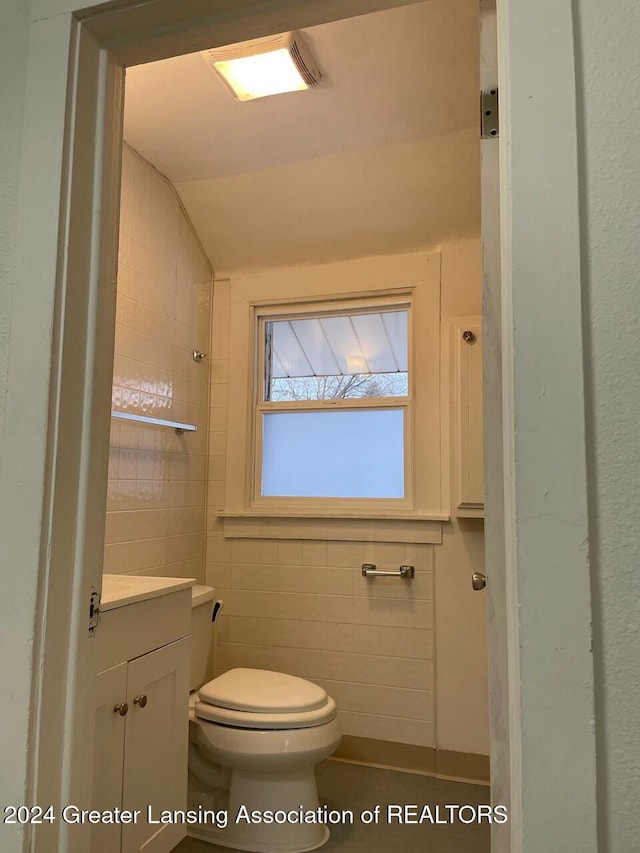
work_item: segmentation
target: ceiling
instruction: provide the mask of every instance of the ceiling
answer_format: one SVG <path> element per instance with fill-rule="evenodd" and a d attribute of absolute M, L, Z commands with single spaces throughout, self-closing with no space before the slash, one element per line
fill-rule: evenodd
<path fill-rule="evenodd" d="M 398 252 L 431 245 L 453 237 L 476 235 L 479 230 L 478 56 L 478 0 L 430 0 L 416 4 L 307 29 L 303 33 L 324 76 L 317 88 L 246 102 L 236 101 L 198 53 L 128 69 L 124 120 L 126 141 L 173 182 L 215 269 L 226 272 Z"/>

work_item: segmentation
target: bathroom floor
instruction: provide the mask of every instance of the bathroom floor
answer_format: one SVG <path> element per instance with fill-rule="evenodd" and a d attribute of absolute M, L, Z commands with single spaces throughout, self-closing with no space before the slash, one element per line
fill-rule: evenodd
<path fill-rule="evenodd" d="M 321 850 L 334 850 L 338 853 L 397 853 L 423 853 L 429 851 L 440 853 L 490 853 L 490 828 L 486 820 L 466 824 L 459 821 L 437 825 L 425 821 L 421 824 L 407 824 L 389 823 L 386 818 L 387 805 L 417 806 L 417 812 L 413 812 L 414 820 L 419 818 L 423 806 L 429 805 L 434 822 L 437 814 L 434 806 L 440 806 L 439 819 L 444 820 L 447 814 L 444 805 L 476 806 L 489 802 L 489 791 L 487 787 L 446 781 L 418 775 L 328 760 L 318 766 L 317 773 L 320 801 L 332 809 L 351 810 L 356 818 L 352 825 L 336 825 L 331 827 L 331 839 Z M 190 838 L 186 838 L 175 849 L 175 853 L 226 853 L 229 849 Z M 381 805 L 381 819 L 377 825 L 367 825 L 358 820 L 362 811 L 374 809 L 377 804 Z M 461 813 L 466 820 L 472 813 L 468 808 Z"/>

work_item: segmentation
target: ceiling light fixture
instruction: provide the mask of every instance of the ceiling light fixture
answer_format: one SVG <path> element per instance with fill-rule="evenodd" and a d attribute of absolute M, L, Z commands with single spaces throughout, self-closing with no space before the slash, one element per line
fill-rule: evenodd
<path fill-rule="evenodd" d="M 240 43 L 204 51 L 205 59 L 220 76 L 228 87 L 239 100 L 244 101 L 287 92 L 303 90 L 318 84 L 321 76 L 311 52 L 298 32 L 289 32 L 265 38 Z"/>

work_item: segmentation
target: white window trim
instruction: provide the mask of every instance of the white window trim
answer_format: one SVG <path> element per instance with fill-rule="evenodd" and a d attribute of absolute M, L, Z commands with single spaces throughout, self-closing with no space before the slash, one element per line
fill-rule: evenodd
<path fill-rule="evenodd" d="M 413 467 L 413 413 L 415 397 L 411 385 L 414 372 L 411 357 L 411 315 L 413 302 L 411 292 L 403 289 L 392 295 L 374 295 L 366 299 L 343 299 L 330 301 L 297 301 L 277 306 L 254 306 L 254 333 L 260 344 L 260 350 L 257 354 L 253 404 L 254 410 L 253 482 L 250 509 L 257 511 L 286 513 L 317 512 L 345 515 L 356 514 L 397 515 L 412 511 L 414 486 Z M 264 381 L 264 320 L 295 316 L 325 316 L 329 313 L 390 310 L 395 308 L 402 308 L 408 311 L 409 334 L 408 339 L 409 361 L 408 370 L 410 385 L 407 395 L 402 397 L 360 398 L 353 399 L 280 402 L 262 402 L 260 390 Z M 406 497 L 399 499 L 370 498 L 366 499 L 347 498 L 269 497 L 261 495 L 262 441 L 261 416 L 269 412 L 302 411 L 327 411 L 382 410 L 386 408 L 403 410 L 404 434 L 404 480 Z"/>
<path fill-rule="evenodd" d="M 292 268 L 265 275 L 249 274 L 232 279 L 230 291 L 230 359 L 225 508 L 221 513 L 226 537 L 361 539 L 371 541 L 441 542 L 441 522 L 449 519 L 443 498 L 442 439 L 440 380 L 440 253 L 416 253 L 381 259 L 371 258 L 298 270 Z M 350 311 L 359 304 L 368 307 L 379 300 L 381 305 L 410 303 L 413 319 L 409 334 L 409 367 L 412 416 L 406 419 L 409 467 L 405 472 L 409 497 L 403 500 L 254 497 L 258 474 L 255 463 L 260 444 L 257 427 L 257 409 L 269 404 L 256 405 L 261 361 L 261 342 L 257 330 L 259 316 L 340 308 L 341 303 Z M 350 406 L 374 408 L 408 406 L 408 398 L 386 398 L 348 401 Z M 420 441 L 420 435 L 430 436 L 430 441 Z"/>

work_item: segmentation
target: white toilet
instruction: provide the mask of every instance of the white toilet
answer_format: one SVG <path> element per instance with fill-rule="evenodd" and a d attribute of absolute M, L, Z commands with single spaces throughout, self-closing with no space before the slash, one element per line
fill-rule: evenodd
<path fill-rule="evenodd" d="M 213 589 L 195 585 L 193 592 L 191 695 L 189 717 L 189 809 L 224 810 L 228 816 L 228 825 L 223 828 L 210 821 L 189 827 L 188 835 L 232 848 L 269 853 L 300 853 L 318 848 L 329 839 L 329 829 L 318 820 L 310 820 L 311 813 L 320 814 L 314 769 L 316 764 L 331 755 L 340 742 L 342 734 L 334 702 L 321 687 L 303 679 L 282 673 L 252 669 L 233 669 L 205 684 L 208 657 L 212 645 L 211 620 Z M 262 817 L 258 823 L 246 818 L 256 811 Z"/>

